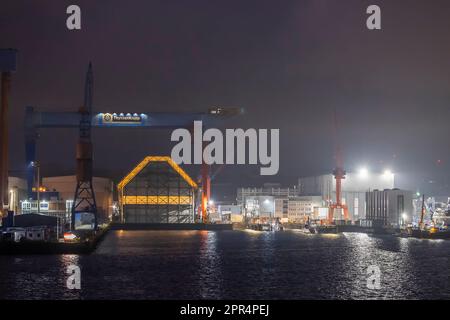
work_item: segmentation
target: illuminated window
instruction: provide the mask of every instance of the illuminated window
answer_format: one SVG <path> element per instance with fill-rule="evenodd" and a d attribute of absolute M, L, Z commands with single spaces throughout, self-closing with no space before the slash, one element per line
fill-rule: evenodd
<path fill-rule="evenodd" d="M 48 211 L 49 207 L 49 203 L 47 202 L 43 202 L 45 201 L 41 202 L 40 203 L 40 210 L 47 211 Z"/>
<path fill-rule="evenodd" d="M 23 201 L 22 204 L 22 211 L 30 211 L 31 209 L 31 203 L 28 201 Z"/>

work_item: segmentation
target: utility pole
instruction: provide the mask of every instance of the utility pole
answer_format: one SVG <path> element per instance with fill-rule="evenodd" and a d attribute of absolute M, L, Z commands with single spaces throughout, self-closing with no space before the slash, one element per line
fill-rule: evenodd
<path fill-rule="evenodd" d="M 37 213 L 40 214 L 40 166 L 39 162 L 35 162 L 34 165 L 37 169 L 37 203 Z"/>
<path fill-rule="evenodd" d="M 11 73 L 16 70 L 16 55 L 17 51 L 13 49 L 0 49 L 0 60 L 1 82 L 1 95 L 0 118 L 0 216 L 7 215 L 9 204 L 8 172 L 8 158 L 9 154 L 8 137 L 8 129 L 9 99 L 11 84 Z"/>
<path fill-rule="evenodd" d="M 419 229 L 422 230 L 423 228 L 424 221 L 425 209 L 425 196 L 426 195 L 422 194 L 422 199 L 421 212 L 421 216 L 419 224 Z"/>

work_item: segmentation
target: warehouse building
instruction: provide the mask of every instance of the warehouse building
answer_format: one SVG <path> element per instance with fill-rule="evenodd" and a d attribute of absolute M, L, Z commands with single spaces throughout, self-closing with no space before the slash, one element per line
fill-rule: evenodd
<path fill-rule="evenodd" d="M 194 213 L 194 196 L 197 185 L 169 156 L 148 156 L 137 165 L 118 185 L 119 203 L 122 223 L 191 223 L 195 222 Z"/>
<path fill-rule="evenodd" d="M 366 219 L 361 221 L 361 225 L 369 227 L 387 227 L 398 228 L 403 227 L 412 222 L 413 215 L 414 211 L 413 206 L 413 192 L 397 189 L 375 190 L 366 193 Z"/>

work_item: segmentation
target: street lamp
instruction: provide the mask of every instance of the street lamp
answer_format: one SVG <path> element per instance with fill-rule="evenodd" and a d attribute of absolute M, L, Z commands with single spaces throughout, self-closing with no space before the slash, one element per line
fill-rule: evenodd
<path fill-rule="evenodd" d="M 405 212 L 403 213 L 402 214 L 403 225 L 406 225 L 407 215 Z"/>
<path fill-rule="evenodd" d="M 32 161 L 31 164 L 32 167 L 37 168 L 37 186 L 36 191 L 37 189 L 37 212 L 39 215 L 40 211 L 40 163 L 37 161 Z"/>

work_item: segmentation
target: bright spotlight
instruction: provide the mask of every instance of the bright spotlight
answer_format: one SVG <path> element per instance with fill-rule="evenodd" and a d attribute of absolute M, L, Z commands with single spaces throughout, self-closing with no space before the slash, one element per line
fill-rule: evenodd
<path fill-rule="evenodd" d="M 361 168 L 359 171 L 359 177 L 362 178 L 367 178 L 369 174 L 369 172 L 367 168 Z"/>
<path fill-rule="evenodd" d="M 209 199 L 209 203 L 208 201 L 209 205 L 214 205 L 214 201 L 211 199 L 210 201 Z"/>
<path fill-rule="evenodd" d="M 393 174 L 391 170 L 388 169 L 384 171 L 383 175 L 385 178 L 389 178 L 393 177 Z"/>
<path fill-rule="evenodd" d="M 407 215 L 408 214 L 404 213 L 402 215 L 403 220 L 406 221 L 407 217 Z"/>
<path fill-rule="evenodd" d="M 270 202 L 270 200 L 269 199 L 265 199 L 264 203 L 267 204 L 271 203 Z"/>

